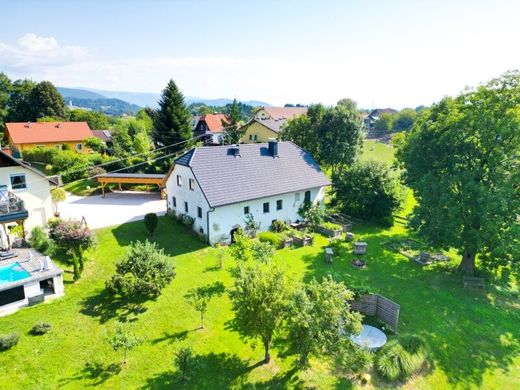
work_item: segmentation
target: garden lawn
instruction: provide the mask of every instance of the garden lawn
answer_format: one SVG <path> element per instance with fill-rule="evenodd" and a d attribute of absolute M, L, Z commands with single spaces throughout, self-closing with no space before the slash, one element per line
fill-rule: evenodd
<path fill-rule="evenodd" d="M 349 384 L 333 377 L 324 361 L 314 361 L 310 370 L 303 372 L 291 370 L 293 357 L 281 357 L 284 351 L 282 343 L 277 342 L 273 362 L 266 366 L 257 364 L 263 357 L 262 346 L 243 342 L 228 326 L 232 315 L 229 298 L 225 295 L 211 300 L 203 331 L 199 329 L 198 315 L 183 299 L 188 289 L 219 281 L 229 287 L 233 281 L 228 269 L 234 265 L 228 256 L 224 261 L 224 269 L 217 268 L 217 249 L 209 248 L 171 219 L 162 217 L 154 239 L 170 257 L 176 268 L 177 276 L 158 299 L 147 303 L 143 309 L 128 310 L 112 302 L 104 292 L 104 281 L 113 274 L 115 264 L 131 241 L 146 238 L 145 225 L 140 221 L 97 231 L 98 246 L 92 253 L 81 280 L 73 285 L 69 266 L 65 275 L 66 295 L 52 302 L 21 310 L 14 314 L 0 319 L 0 333 L 15 331 L 21 334 L 19 345 L 0 353 L 0 381 L 3 389 L 38 388 L 82 388 L 95 385 L 104 388 L 230 388 L 258 388 L 314 386 L 320 388 L 346 388 Z M 493 289 L 462 289 L 461 275 L 451 272 L 451 264 L 423 268 L 399 255 L 385 250 L 380 244 L 390 236 L 406 235 L 404 228 L 397 226 L 389 231 L 368 226 L 355 229 L 358 238 L 368 242 L 367 269 L 359 270 L 351 266 L 351 249 L 343 243 L 332 265 L 325 264 L 323 248 L 329 241 L 319 236 L 312 247 L 278 250 L 275 259 L 285 266 L 292 278 L 306 281 L 329 274 L 351 285 L 363 285 L 401 304 L 399 333 L 412 332 L 424 336 L 430 344 L 435 365 L 432 371 L 413 379 L 406 387 L 413 388 L 520 388 L 520 311 L 517 294 L 498 293 Z M 117 320 L 127 320 L 132 331 L 144 339 L 144 343 L 130 352 L 126 366 L 120 366 L 122 352 L 113 352 L 106 341 L 106 334 L 113 329 Z M 182 385 L 172 363 L 174 353 L 181 344 L 192 346 L 197 356 L 198 365 L 188 384 Z M 50 322 L 53 327 L 51 333 L 41 336 L 28 335 L 29 330 L 38 321 Z"/>
<path fill-rule="evenodd" d="M 391 144 L 381 143 L 376 140 L 372 139 L 365 139 L 363 142 L 363 151 L 361 155 L 361 160 L 366 160 L 371 159 L 387 163 L 387 164 L 392 165 L 394 160 L 394 149 Z"/>

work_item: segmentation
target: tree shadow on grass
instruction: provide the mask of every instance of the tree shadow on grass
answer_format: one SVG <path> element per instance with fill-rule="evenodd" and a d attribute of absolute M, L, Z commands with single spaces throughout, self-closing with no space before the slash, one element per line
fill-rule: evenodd
<path fill-rule="evenodd" d="M 415 333 L 424 337 L 429 344 L 433 359 L 437 367 L 443 371 L 451 384 L 466 387 L 482 386 L 484 372 L 497 369 L 507 372 L 513 364 L 516 357 L 520 355 L 520 313 L 511 302 L 513 297 L 496 296 L 494 300 L 490 300 L 491 289 L 481 291 L 463 288 L 461 274 L 453 272 L 454 262 L 423 267 L 399 254 L 392 252 L 381 245 L 389 236 L 383 233 L 378 234 L 364 234 L 362 239 L 368 243 L 368 252 L 363 259 L 368 263 L 364 269 L 355 269 L 351 263 L 354 256 L 349 250 L 341 251 L 334 259 L 332 264 L 325 263 L 322 247 L 301 256 L 306 268 L 304 280 L 321 279 L 330 273 L 335 279 L 344 281 L 347 286 L 364 286 L 400 304 L 399 333 Z"/>
<path fill-rule="evenodd" d="M 165 254 L 169 256 L 176 256 L 197 251 L 209 246 L 197 238 L 197 236 L 187 227 L 174 220 L 173 218 L 166 216 L 161 216 L 156 230 L 151 238 L 149 236 L 143 221 L 136 221 L 120 225 L 112 229 L 112 233 L 120 246 L 127 246 L 136 241 L 143 241 L 147 239 L 158 244 L 160 248 L 164 249 Z"/>
<path fill-rule="evenodd" d="M 199 329 L 190 329 L 192 330 L 187 330 L 176 332 L 171 333 L 165 332 L 162 333 L 162 336 L 151 341 L 152 344 L 157 344 L 163 342 L 167 342 L 171 344 L 176 342 L 185 340 L 186 339 L 188 334 L 191 332 L 198 330 Z"/>
<path fill-rule="evenodd" d="M 137 320 L 137 316 L 145 312 L 148 309 L 144 306 L 145 300 L 131 300 L 119 297 L 115 297 L 109 293 L 106 289 L 101 289 L 96 294 L 88 297 L 82 301 L 82 308 L 80 312 L 88 316 L 98 318 L 100 323 L 102 324 L 114 318 L 121 322 L 131 322 Z"/>
<path fill-rule="evenodd" d="M 120 364 L 114 363 L 109 364 L 105 364 L 98 362 L 87 362 L 84 367 L 79 373 L 74 376 L 69 378 L 65 378 L 60 380 L 60 385 L 63 386 L 70 383 L 74 381 L 86 380 L 90 381 L 89 386 L 94 387 L 102 384 L 113 376 L 118 375 L 121 371 L 122 368 Z"/>
<path fill-rule="evenodd" d="M 237 355 L 226 353 L 212 353 L 205 355 L 198 355 L 194 356 L 194 368 L 188 375 L 188 379 L 183 381 L 181 374 L 177 371 L 170 370 L 165 372 L 159 373 L 148 379 L 142 389 L 162 389 L 166 388 L 185 389 L 226 389 L 235 386 L 241 386 L 245 382 L 244 378 L 248 372 L 258 366 L 256 365 L 250 366 L 247 362 L 242 360 Z"/>

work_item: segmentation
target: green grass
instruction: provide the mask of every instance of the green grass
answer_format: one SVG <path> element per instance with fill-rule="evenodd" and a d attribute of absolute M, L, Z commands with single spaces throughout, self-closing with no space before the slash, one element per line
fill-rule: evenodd
<path fill-rule="evenodd" d="M 385 144 L 372 139 L 370 140 L 364 140 L 363 145 L 363 151 L 361 155 L 361 160 L 366 160 L 371 159 L 387 163 L 387 164 L 392 165 L 394 158 L 394 149 L 391 144 Z"/>
<path fill-rule="evenodd" d="M 101 187 L 96 180 L 92 179 L 76 181 L 65 185 L 64 189 L 72 194 L 81 196 L 100 195 L 102 192 Z M 159 190 L 156 185 L 150 185 L 122 184 L 121 187 L 124 190 L 144 191 L 153 192 L 158 192 Z M 108 184 L 105 188 L 105 192 L 109 192 L 113 190 L 119 190 L 118 184 Z"/>
<path fill-rule="evenodd" d="M 97 231 L 98 243 L 80 281 L 71 284 L 70 266 L 66 266 L 66 296 L 49 303 L 23 309 L 12 315 L 0 319 L 1 334 L 16 331 L 22 335 L 19 344 L 10 350 L 0 353 L 0 381 L 3 389 L 83 388 L 96 385 L 102 388 L 263 388 L 313 386 L 320 388 L 345 388 L 349 385 L 333 377 L 323 361 L 314 361 L 310 370 L 303 372 L 291 370 L 292 357 L 279 357 L 284 348 L 275 349 L 274 361 L 267 366 L 257 365 L 263 355 L 261 346 L 246 343 L 227 325 L 232 316 L 229 299 L 226 294 L 211 301 L 203 330 L 198 330 L 198 316 L 183 298 L 188 289 L 219 281 L 230 287 L 232 280 L 229 270 L 233 262 L 226 257 L 223 270 L 217 268 L 217 251 L 204 245 L 182 227 L 168 218 L 162 217 L 154 239 L 170 257 L 176 268 L 177 276 L 158 299 L 147 303 L 143 312 L 137 314 L 109 300 L 104 291 L 104 281 L 113 274 L 115 264 L 131 241 L 145 238 L 146 232 L 142 221 Z M 351 285 L 364 285 L 401 304 L 399 333 L 418 333 L 429 342 L 435 366 L 432 371 L 412 380 L 408 388 L 520 388 L 520 311 L 518 295 L 502 294 L 491 288 L 482 290 L 463 289 L 460 275 L 452 272 L 452 264 L 422 268 L 399 255 L 385 250 L 380 244 L 388 237 L 408 234 L 400 225 L 387 231 L 371 226 L 357 226 L 356 235 L 368 243 L 367 267 L 361 271 L 351 266 L 351 249 L 344 244 L 336 249 L 338 253 L 332 265 L 325 264 L 323 250 L 329 241 L 317 235 L 314 246 L 276 251 L 276 260 L 285 266 L 288 274 L 299 281 L 320 278 L 329 273 Z M 128 320 L 134 332 L 145 339 L 144 343 L 129 353 L 127 365 L 120 368 L 121 354 L 110 349 L 104 338 L 119 318 Z M 172 365 L 173 354 L 180 344 L 192 345 L 198 357 L 199 365 L 189 384 L 183 387 Z M 28 335 L 32 326 L 39 321 L 52 323 L 51 333 L 41 336 Z"/>

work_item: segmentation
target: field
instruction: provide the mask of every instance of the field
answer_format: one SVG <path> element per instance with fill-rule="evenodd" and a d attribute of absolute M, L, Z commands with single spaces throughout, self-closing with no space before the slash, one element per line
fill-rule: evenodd
<path fill-rule="evenodd" d="M 98 244 L 81 280 L 71 284 L 70 266 L 66 265 L 66 296 L 53 302 L 22 310 L 8 317 L 0 318 L 2 333 L 16 331 L 21 334 L 21 342 L 11 350 L 0 353 L 0 382 L 3 388 L 80 388 L 95 385 L 105 388 L 167 388 L 180 383 L 172 364 L 173 356 L 180 344 L 190 344 L 197 353 L 200 366 L 187 387 L 204 388 L 299 386 L 317 386 L 321 388 L 345 388 L 348 384 L 331 376 L 324 362 L 314 360 L 312 369 L 296 373 L 291 367 L 292 357 L 279 357 L 284 348 L 275 349 L 274 362 L 267 366 L 257 365 L 263 355 L 260 346 L 245 343 L 227 325 L 232 316 L 229 299 L 225 294 L 211 302 L 204 330 L 198 330 L 198 316 L 182 297 L 189 288 L 219 281 L 229 287 L 233 281 L 229 271 L 233 264 L 231 259 L 225 258 L 224 269 L 218 269 L 215 249 L 207 247 L 170 219 L 163 217 L 154 240 L 163 248 L 176 266 L 177 277 L 157 301 L 147 303 L 144 312 L 134 313 L 118 302 L 111 301 L 104 291 L 104 282 L 113 272 L 115 262 L 130 242 L 146 236 L 143 222 L 136 222 L 98 231 Z M 493 290 L 463 290 L 460 275 L 451 271 L 453 263 L 423 268 L 399 255 L 385 250 L 380 244 L 389 237 L 407 234 L 400 226 L 385 231 L 371 226 L 358 226 L 355 232 L 369 244 L 368 267 L 362 271 L 352 267 L 350 250 L 345 247 L 332 265 L 325 265 L 322 248 L 328 242 L 320 237 L 313 247 L 277 251 L 276 258 L 293 278 L 307 280 L 329 274 L 350 284 L 365 285 L 401 304 L 399 333 L 419 333 L 429 340 L 435 365 L 433 371 L 413 380 L 407 388 L 512 388 L 520 386 L 519 306 L 517 297 Z M 117 320 L 129 320 L 134 332 L 145 339 L 145 343 L 130 352 L 127 365 L 120 367 L 121 354 L 111 350 L 105 339 Z M 42 336 L 32 336 L 27 333 L 37 321 L 47 321 L 53 324 L 52 333 Z"/>

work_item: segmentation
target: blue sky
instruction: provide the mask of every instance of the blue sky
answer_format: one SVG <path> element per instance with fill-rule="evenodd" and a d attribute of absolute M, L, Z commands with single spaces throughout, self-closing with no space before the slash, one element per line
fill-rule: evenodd
<path fill-rule="evenodd" d="M 223 97 L 262 100 L 273 104 L 321 102 L 331 104 L 343 97 L 353 98 L 363 107 L 400 107 L 430 104 L 448 94 L 455 94 L 468 85 L 476 85 L 511 69 L 520 67 L 520 22 L 520 2 L 516 1 L 266 1 L 258 2 L 236 1 L 47 1 L 2 1 L 2 22 L 0 26 L 0 69 L 13 78 L 29 77 L 35 80 L 48 79 L 61 86 L 147 92 L 159 92 L 170 78 L 174 79 L 186 95 L 213 98 Z"/>

